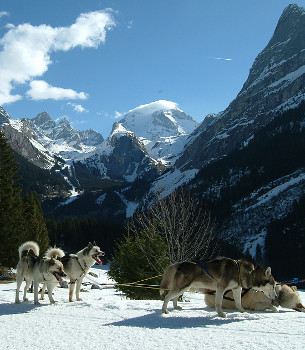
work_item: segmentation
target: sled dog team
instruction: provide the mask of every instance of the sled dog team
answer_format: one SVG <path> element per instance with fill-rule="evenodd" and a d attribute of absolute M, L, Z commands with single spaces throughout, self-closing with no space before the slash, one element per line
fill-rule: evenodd
<path fill-rule="evenodd" d="M 95 243 L 90 243 L 86 247 L 75 254 L 66 255 L 60 248 L 51 248 L 47 250 L 45 257 L 39 259 L 39 247 L 36 242 L 29 241 L 22 244 L 19 248 L 19 261 L 17 265 L 17 271 L 16 278 L 17 284 L 15 302 L 20 304 L 19 295 L 19 289 L 24 279 L 26 283 L 23 296 L 23 301 L 27 301 L 26 294 L 27 290 L 32 281 L 34 282 L 34 303 L 39 305 L 38 294 L 39 283 L 43 283 L 41 298 L 44 298 L 45 287 L 47 287 L 49 299 L 51 303 L 55 302 L 52 296 L 52 291 L 58 282 L 62 285 L 62 277 L 66 277 L 70 280 L 69 289 L 69 301 L 72 302 L 74 290 L 76 284 L 76 301 L 82 301 L 79 295 L 82 282 L 90 268 L 97 262 L 101 265 L 102 263 L 99 257 L 105 255 Z M 34 254 L 29 254 L 31 250 Z"/>
<path fill-rule="evenodd" d="M 243 313 L 245 309 L 257 311 L 263 311 L 269 309 L 274 312 L 278 312 L 277 306 L 305 312 L 300 296 L 295 287 L 277 284 L 271 273 L 271 268 L 256 267 L 250 262 L 243 259 L 237 260 L 224 257 L 220 257 L 199 264 L 191 262 L 183 262 L 172 264 L 165 270 L 160 287 L 161 296 L 166 290 L 170 290 L 164 300 L 162 310 L 165 314 L 169 313 L 167 308 L 169 301 L 173 301 L 174 309 L 182 309 L 178 304 L 178 299 L 185 291 L 205 293 L 205 303 L 211 307 L 215 307 L 219 317 L 227 317 L 222 308 L 236 309 Z M 52 292 L 55 286 L 62 283 L 62 278 L 66 278 L 70 281 L 69 288 L 69 301 L 73 303 L 73 296 L 76 285 L 76 301 L 82 301 L 79 295 L 82 282 L 88 271 L 96 262 L 101 265 L 100 256 L 104 256 L 104 252 L 102 252 L 95 242 L 91 243 L 86 247 L 75 254 L 66 255 L 60 248 L 49 248 L 43 258 L 39 258 L 39 247 L 36 242 L 29 241 L 19 246 L 19 259 L 16 276 L 17 284 L 15 302 L 20 304 L 19 291 L 24 279 L 26 283 L 24 288 L 23 301 L 28 300 L 26 296 L 28 288 L 33 281 L 34 285 L 34 303 L 39 304 L 38 292 L 39 284 L 42 283 L 41 298 L 43 300 L 46 287 L 50 302 L 54 303 Z"/>

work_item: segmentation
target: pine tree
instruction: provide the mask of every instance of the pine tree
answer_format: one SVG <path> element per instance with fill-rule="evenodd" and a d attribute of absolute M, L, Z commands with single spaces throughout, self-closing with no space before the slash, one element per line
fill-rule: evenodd
<path fill-rule="evenodd" d="M 26 225 L 26 240 L 32 240 L 36 242 L 39 246 L 42 253 L 49 247 L 50 241 L 48 236 L 48 232 L 44 218 L 40 202 L 35 192 L 30 194 L 26 193 L 23 199 L 23 214 L 25 219 Z"/>
<path fill-rule="evenodd" d="M 141 283 L 146 283 L 154 285 L 159 285 L 161 281 L 161 276 L 166 268 L 169 264 L 169 260 L 166 255 L 167 247 L 165 240 L 154 230 L 153 223 L 150 228 L 152 232 L 149 233 L 144 230 L 137 236 L 133 236 L 129 233 L 124 236 L 118 245 L 112 260 L 110 262 L 110 269 L 108 273 L 110 277 L 114 279 L 119 284 L 123 284 L 123 285 L 116 287 L 132 299 L 160 299 L 159 290 L 155 288 L 141 288 L 124 286 L 124 284 L 133 282 L 142 281 Z"/>
<path fill-rule="evenodd" d="M 0 132 L 0 243 L 0 265 L 10 267 L 15 266 L 18 260 L 18 247 L 24 240 L 24 224 L 21 195 L 21 186 L 18 181 L 19 177 L 17 176 L 18 166 L 13 154 L 13 152 L 10 148 L 3 132 Z"/>

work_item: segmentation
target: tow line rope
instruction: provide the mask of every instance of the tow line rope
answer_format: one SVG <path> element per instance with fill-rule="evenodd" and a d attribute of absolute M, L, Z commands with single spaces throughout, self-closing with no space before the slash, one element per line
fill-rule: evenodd
<path fill-rule="evenodd" d="M 284 281 L 277 283 L 281 285 L 286 284 L 295 284 L 303 282 L 305 282 L 305 279 L 299 280 L 298 278 L 294 278 L 291 280 Z"/>
<path fill-rule="evenodd" d="M 162 275 L 158 275 L 152 277 L 140 280 L 135 282 L 125 283 L 98 283 L 98 285 L 105 286 L 111 286 L 115 287 L 118 286 L 131 287 L 142 288 L 159 289 L 160 285 L 141 284 L 140 282 L 141 282 L 153 279 L 159 277 L 164 276 Z M 305 278 L 300 280 L 298 278 L 294 278 L 291 280 L 280 282 L 278 283 L 281 284 L 295 284 L 303 282 L 305 282 Z M 239 284 L 240 282 L 240 267 L 239 269 Z M 248 291 L 246 288 L 244 293 L 242 294 L 246 294 Z"/>
<path fill-rule="evenodd" d="M 114 286 L 112 287 L 120 286 L 133 287 L 140 288 L 159 289 L 160 287 L 160 285 L 141 284 L 140 282 L 141 282 L 153 279 L 159 277 L 163 276 L 163 274 L 162 274 L 160 275 L 159 275 L 148 278 L 133 282 L 127 283 L 97 283 L 98 285 L 105 286 Z"/>
<path fill-rule="evenodd" d="M 112 287 L 121 286 L 141 288 L 159 289 L 160 285 L 141 284 L 140 282 L 148 281 L 149 280 L 163 276 L 163 273 L 159 275 L 155 276 L 137 281 L 128 283 L 95 283 L 95 284 L 103 286 L 114 286 Z M 293 279 L 285 281 L 279 282 L 277 283 L 281 285 L 286 284 L 295 284 L 305 282 L 305 279 L 303 279 L 293 278 Z M 12 272 L 8 272 L 8 273 L 0 275 L 0 279 L 7 277 L 11 277 L 13 274 Z M 58 282 L 54 282 L 52 283 L 56 283 Z"/>
<path fill-rule="evenodd" d="M 0 275 L 0 280 L 5 278 L 8 277 L 6 278 L 14 277 L 14 273 L 11 271 L 6 272 L 8 273 L 4 273 Z"/>

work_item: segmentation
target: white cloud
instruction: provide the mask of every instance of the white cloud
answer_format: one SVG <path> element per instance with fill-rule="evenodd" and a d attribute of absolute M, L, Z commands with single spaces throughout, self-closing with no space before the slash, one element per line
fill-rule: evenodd
<path fill-rule="evenodd" d="M 4 16 L 9 16 L 9 13 L 5 11 L 0 11 L 0 18 Z"/>
<path fill-rule="evenodd" d="M 219 58 L 213 58 L 216 60 L 221 60 L 228 61 L 232 61 L 232 59 L 230 58 L 221 58 L 217 57 Z"/>
<path fill-rule="evenodd" d="M 228 58 L 216 57 L 203 57 L 206 59 L 219 60 L 230 61 L 234 60 L 232 58 Z"/>
<path fill-rule="evenodd" d="M 54 45 L 55 50 L 62 50 L 66 51 L 72 48 L 79 46 L 83 48 L 92 47 L 97 47 L 106 40 L 106 30 L 110 30 L 115 24 L 109 10 L 108 12 L 102 11 L 93 12 L 82 14 L 78 17 L 75 23 L 69 27 L 64 27 L 58 28 L 55 36 Z"/>
<path fill-rule="evenodd" d="M 121 113 L 117 111 L 111 112 L 103 111 L 99 111 L 101 112 L 96 112 L 96 114 L 102 116 L 104 118 L 110 119 L 114 120 L 112 119 L 117 119 L 121 118 L 124 114 L 125 113 Z"/>
<path fill-rule="evenodd" d="M 114 119 L 115 118 L 116 119 L 120 118 L 123 114 L 117 111 L 115 111 Z"/>
<path fill-rule="evenodd" d="M 53 100 L 70 99 L 87 99 L 88 95 L 83 92 L 79 93 L 71 89 L 67 89 L 56 87 L 50 86 L 47 82 L 40 80 L 35 80 L 30 83 L 30 90 L 27 91 L 27 96 L 31 99 L 36 100 L 55 99 Z"/>
<path fill-rule="evenodd" d="M 127 27 L 128 29 L 132 29 L 133 27 L 133 21 L 131 21 L 133 20 L 129 21 Z"/>
<path fill-rule="evenodd" d="M 67 104 L 72 106 L 73 108 L 74 106 L 73 110 L 79 113 L 87 112 L 89 111 L 82 106 L 83 105 L 77 104 L 73 104 L 75 103 L 68 102 Z"/>
<path fill-rule="evenodd" d="M 52 63 L 51 54 L 56 51 L 67 51 L 76 47 L 86 48 L 97 47 L 106 40 L 106 31 L 116 26 L 110 10 L 106 11 L 98 11 L 82 14 L 76 19 L 75 23 L 68 27 L 52 27 L 48 25 L 44 25 L 34 26 L 28 23 L 15 26 L 11 26 L 7 27 L 8 31 L 0 40 L 0 71 L 1 80 L 0 91 L 0 105 L 16 101 L 22 98 L 22 96 L 11 94 L 16 84 L 26 84 L 34 78 L 42 76 L 48 70 L 48 66 Z M 50 89 L 46 88 L 47 95 L 44 98 L 40 92 L 39 99 L 54 98 L 49 95 Z M 30 98 L 32 93 L 33 88 L 32 85 L 29 94 Z"/>

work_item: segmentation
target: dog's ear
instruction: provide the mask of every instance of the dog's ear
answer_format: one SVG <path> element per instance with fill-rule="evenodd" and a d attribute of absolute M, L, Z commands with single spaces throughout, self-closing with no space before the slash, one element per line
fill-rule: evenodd
<path fill-rule="evenodd" d="M 297 291 L 297 287 L 296 286 L 292 286 L 290 287 L 295 293 Z"/>
<path fill-rule="evenodd" d="M 93 246 L 97 246 L 96 242 L 94 240 L 93 245 Z"/>
<path fill-rule="evenodd" d="M 268 267 L 265 272 L 265 275 L 268 279 L 271 275 L 271 267 Z"/>
<path fill-rule="evenodd" d="M 93 245 L 90 241 L 88 244 L 88 248 L 90 249 L 94 246 Z"/>

